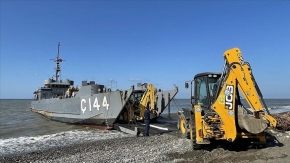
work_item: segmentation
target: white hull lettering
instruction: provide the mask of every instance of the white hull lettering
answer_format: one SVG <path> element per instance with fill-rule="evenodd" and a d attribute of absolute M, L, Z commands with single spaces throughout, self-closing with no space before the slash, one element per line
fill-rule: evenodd
<path fill-rule="evenodd" d="M 102 102 L 102 107 L 106 109 L 107 110 L 109 110 L 109 102 L 108 104 L 107 99 L 105 95 Z M 97 96 L 94 100 L 93 104 L 93 108 L 97 108 L 95 109 L 100 110 L 100 107 L 99 102 Z M 86 99 L 81 99 L 81 110 L 83 113 L 83 115 L 86 110 L 86 106 L 84 106 L 87 102 L 86 103 Z M 89 110 L 92 111 L 91 98 L 88 98 Z"/>
<path fill-rule="evenodd" d="M 107 102 L 106 96 L 104 96 L 102 105 L 104 108 L 105 106 L 108 111 L 109 108 L 109 104 Z"/>
<path fill-rule="evenodd" d="M 87 100 L 83 99 L 81 101 L 81 109 L 83 113 L 86 111 L 86 107 L 83 107 L 83 103 L 86 103 L 86 101 Z"/>
<path fill-rule="evenodd" d="M 89 108 L 91 112 L 91 99 L 89 97 Z"/>
<path fill-rule="evenodd" d="M 94 101 L 93 107 L 97 108 L 98 111 L 100 107 L 100 105 L 98 103 L 98 101 L 97 96 Z"/>

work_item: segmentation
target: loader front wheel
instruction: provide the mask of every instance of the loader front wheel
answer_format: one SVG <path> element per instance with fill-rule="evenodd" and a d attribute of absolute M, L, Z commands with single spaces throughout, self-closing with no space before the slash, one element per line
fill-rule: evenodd
<path fill-rule="evenodd" d="M 190 121 L 189 127 L 189 131 L 190 139 L 192 143 L 193 148 L 194 150 L 198 150 L 202 148 L 202 145 L 196 143 L 196 131 L 194 118 L 193 117 Z"/>

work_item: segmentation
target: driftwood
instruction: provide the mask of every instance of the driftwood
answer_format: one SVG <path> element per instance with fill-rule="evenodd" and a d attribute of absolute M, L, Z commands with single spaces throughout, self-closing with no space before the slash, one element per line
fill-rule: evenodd
<path fill-rule="evenodd" d="M 277 129 L 286 131 L 290 131 L 290 112 L 284 112 L 286 113 L 271 114 L 276 120 L 277 121 L 277 125 L 276 127 Z"/>

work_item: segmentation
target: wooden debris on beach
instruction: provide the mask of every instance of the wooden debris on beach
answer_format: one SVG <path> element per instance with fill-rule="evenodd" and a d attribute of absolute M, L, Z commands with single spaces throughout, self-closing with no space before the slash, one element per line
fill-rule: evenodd
<path fill-rule="evenodd" d="M 277 127 L 276 128 L 280 130 L 289 131 L 290 131 L 290 112 L 286 112 L 284 113 L 272 114 L 272 116 L 276 119 L 277 123 Z"/>

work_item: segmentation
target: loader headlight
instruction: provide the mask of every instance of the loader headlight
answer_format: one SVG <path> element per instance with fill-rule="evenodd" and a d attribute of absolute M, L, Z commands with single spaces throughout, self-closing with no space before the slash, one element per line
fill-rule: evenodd
<path fill-rule="evenodd" d="M 233 116 L 234 112 L 231 110 L 229 110 L 228 113 L 230 116 Z"/>
<path fill-rule="evenodd" d="M 201 112 L 201 109 L 200 108 L 196 108 L 196 112 Z"/>

